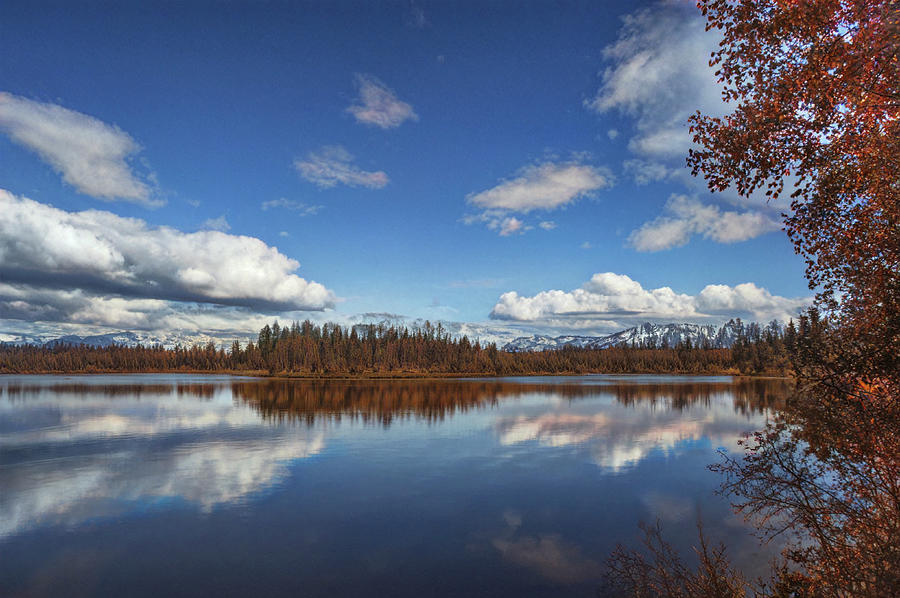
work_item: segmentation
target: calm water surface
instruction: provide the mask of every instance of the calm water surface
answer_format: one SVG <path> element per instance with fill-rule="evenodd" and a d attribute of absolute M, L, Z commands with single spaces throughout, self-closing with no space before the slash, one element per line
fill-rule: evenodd
<path fill-rule="evenodd" d="M 178 375 L 0 377 L 0 596 L 290 595 L 295 596 L 593 596 L 607 556 L 617 543 L 636 545 L 639 522 L 659 522 L 674 545 L 688 555 L 699 515 L 709 536 L 728 543 L 732 556 L 750 572 L 761 571 L 774 548 L 762 549 L 724 499 L 713 493 L 720 480 L 705 467 L 718 459 L 717 450 L 735 451 L 741 434 L 760 426 L 787 395 L 786 382 L 774 380 L 737 381 L 727 377 L 608 376 L 436 381 L 294 381 Z"/>

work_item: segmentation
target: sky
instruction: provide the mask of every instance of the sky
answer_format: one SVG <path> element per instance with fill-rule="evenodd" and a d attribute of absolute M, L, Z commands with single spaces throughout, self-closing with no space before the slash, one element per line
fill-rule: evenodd
<path fill-rule="evenodd" d="M 802 265 L 780 226 L 787 204 L 725 192 L 713 194 L 684 165 L 691 142 L 686 119 L 697 110 L 717 116 L 729 112 L 707 59 L 719 40 L 687 2 L 61 2 L 7 1 L 0 4 L 0 339 L 122 331 L 225 338 L 251 334 L 269 320 L 443 322 L 454 332 L 491 340 L 530 334 L 607 334 L 645 321 L 719 323 L 733 317 L 756 321 L 787 320 L 810 301 Z"/>

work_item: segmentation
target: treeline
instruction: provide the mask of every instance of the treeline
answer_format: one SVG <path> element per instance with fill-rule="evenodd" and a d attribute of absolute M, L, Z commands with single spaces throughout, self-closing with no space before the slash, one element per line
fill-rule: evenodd
<path fill-rule="evenodd" d="M 569 347 L 545 352 L 505 352 L 493 345 L 453 336 L 439 324 L 413 329 L 379 325 L 355 326 L 349 329 L 335 324 L 316 325 L 309 321 L 288 326 L 266 325 L 259 333 L 256 341 L 243 345 L 235 341 L 227 352 L 213 345 L 171 348 L 114 346 L 100 348 L 83 345 L 27 346 L 0 345 L 0 373 L 103 372 L 237 372 L 320 377 L 337 376 L 502 375 L 567 374 L 601 373 L 786 374 L 790 369 L 790 355 L 799 340 L 793 323 L 783 330 L 776 326 L 743 325 L 739 320 L 729 323 L 738 333 L 732 348 L 696 347 L 687 342 L 671 347 L 648 348 L 623 346 L 604 349 L 585 349 Z"/>

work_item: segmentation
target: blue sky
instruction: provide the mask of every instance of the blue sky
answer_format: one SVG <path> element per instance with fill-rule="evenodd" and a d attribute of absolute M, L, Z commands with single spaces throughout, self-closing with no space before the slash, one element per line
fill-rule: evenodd
<path fill-rule="evenodd" d="M 718 322 L 733 316 L 759 320 L 789 317 L 807 300 L 803 266 L 779 228 L 781 205 L 709 192 L 683 168 L 690 142 L 684 119 L 695 110 L 725 113 L 706 57 L 717 41 L 690 4 L 566 2 L 226 3 L 42 3 L 6 1 L 0 8 L 0 328 L 0 335 L 138 330 L 226 336 L 253 331 L 268 318 L 356 322 L 380 313 L 455 323 L 452 329 L 497 339 L 526 332 L 603 334 L 644 321 Z"/>

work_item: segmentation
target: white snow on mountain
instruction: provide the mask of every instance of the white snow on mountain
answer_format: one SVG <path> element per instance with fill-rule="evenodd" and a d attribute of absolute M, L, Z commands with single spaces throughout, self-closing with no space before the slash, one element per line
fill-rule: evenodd
<path fill-rule="evenodd" d="M 603 349 L 617 346 L 652 347 L 675 346 L 689 340 L 692 346 L 707 346 L 717 348 L 726 348 L 732 346 L 739 335 L 743 325 L 738 321 L 728 323 L 720 327 L 709 325 L 687 324 L 659 324 L 647 323 L 605 336 L 563 336 L 553 337 L 542 335 L 525 336 L 517 338 L 503 346 L 504 351 L 541 351 L 570 347 Z M 766 327 L 779 326 L 774 323 Z"/>

